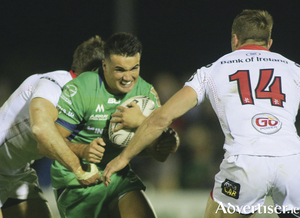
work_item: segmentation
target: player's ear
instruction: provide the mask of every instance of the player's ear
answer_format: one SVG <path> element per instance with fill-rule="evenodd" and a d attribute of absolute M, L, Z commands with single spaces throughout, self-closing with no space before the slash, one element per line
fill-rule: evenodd
<path fill-rule="evenodd" d="M 103 70 L 106 70 L 106 64 L 105 60 L 102 60 L 102 66 Z"/>
<path fill-rule="evenodd" d="M 234 51 L 238 48 L 239 44 L 239 40 L 236 34 L 232 34 L 231 44 L 232 50 L 233 51 Z"/>
<path fill-rule="evenodd" d="M 271 39 L 269 39 L 268 43 L 267 47 L 268 45 L 267 49 L 269 50 L 273 43 L 273 40 Z"/>

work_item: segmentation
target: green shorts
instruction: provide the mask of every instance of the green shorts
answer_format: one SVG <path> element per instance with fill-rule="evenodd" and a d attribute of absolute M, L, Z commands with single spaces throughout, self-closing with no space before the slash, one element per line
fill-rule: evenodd
<path fill-rule="evenodd" d="M 111 176 L 111 184 L 107 187 L 102 183 L 85 189 L 81 187 L 75 187 L 61 188 L 54 191 L 55 193 L 58 209 L 62 218 L 76 218 L 78 217 L 83 218 L 97 218 L 99 217 L 104 218 L 108 217 L 109 211 L 109 204 L 115 199 L 117 199 L 124 194 L 131 191 L 136 190 L 145 190 L 145 187 L 138 176 L 127 165 L 127 167 Z"/>

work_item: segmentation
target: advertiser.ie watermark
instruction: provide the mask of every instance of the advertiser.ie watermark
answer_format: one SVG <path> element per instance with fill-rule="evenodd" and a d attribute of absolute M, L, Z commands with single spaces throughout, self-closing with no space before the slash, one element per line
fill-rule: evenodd
<path fill-rule="evenodd" d="M 300 214 L 300 212 L 299 208 L 294 208 L 290 206 L 282 206 L 276 205 L 278 206 L 271 205 L 265 206 L 267 205 L 262 205 L 258 204 L 257 206 L 235 206 L 229 203 L 228 202 L 228 207 L 225 207 L 221 201 L 215 213 L 217 213 L 220 211 L 221 211 L 225 214 L 232 214 L 236 212 L 241 214 L 245 214 L 254 213 L 256 212 L 260 214 L 270 214 L 277 213 L 275 214 L 281 213 L 285 214 L 286 213 Z"/>

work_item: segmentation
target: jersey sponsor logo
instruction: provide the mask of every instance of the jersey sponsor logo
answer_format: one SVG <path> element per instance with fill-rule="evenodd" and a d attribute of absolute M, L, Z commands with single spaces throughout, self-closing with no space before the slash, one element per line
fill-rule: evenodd
<path fill-rule="evenodd" d="M 118 104 L 122 101 L 120 100 L 118 100 L 118 101 L 114 98 L 109 98 L 108 100 L 108 104 Z"/>
<path fill-rule="evenodd" d="M 104 108 L 103 104 L 101 104 L 101 107 L 99 103 L 95 111 L 98 112 L 104 112 L 105 111 Z"/>
<path fill-rule="evenodd" d="M 280 59 L 266 58 L 256 57 L 257 62 L 279 62 L 287 64 L 289 63 L 285 60 Z"/>
<path fill-rule="evenodd" d="M 60 114 L 62 111 L 63 113 L 72 118 L 74 118 L 74 114 L 71 112 L 71 108 L 67 113 L 67 110 L 63 108 L 59 105 L 57 105 L 57 108 Z"/>
<path fill-rule="evenodd" d="M 255 57 L 251 56 L 253 57 L 245 58 L 246 59 L 242 58 L 235 59 L 229 60 L 223 60 L 219 63 L 223 64 L 221 65 L 226 64 L 236 64 L 243 63 L 260 62 L 278 62 L 288 64 L 288 62 L 286 60 L 280 59 L 269 58 L 265 57 L 266 58 L 262 57 Z"/>
<path fill-rule="evenodd" d="M 59 113 L 64 112 L 65 114 L 66 110 L 67 109 L 62 108 L 60 105 L 57 105 L 56 109 L 57 108 Z"/>
<path fill-rule="evenodd" d="M 66 87 L 63 92 L 64 95 L 68 97 L 73 97 L 77 92 L 77 87 L 73 85 L 66 85 Z"/>
<path fill-rule="evenodd" d="M 66 115 L 72 118 L 74 118 L 74 115 L 70 110 Z"/>
<path fill-rule="evenodd" d="M 87 130 L 91 131 L 95 131 L 93 132 L 97 134 L 102 134 L 104 129 L 97 128 L 89 126 L 88 125 Z"/>
<path fill-rule="evenodd" d="M 273 134 L 277 132 L 281 129 L 282 123 L 278 118 L 271 114 L 265 113 L 255 115 L 252 119 L 252 124 L 255 129 L 259 132 L 265 134 Z"/>
<path fill-rule="evenodd" d="M 227 196 L 237 199 L 239 198 L 240 186 L 240 184 L 238 183 L 236 183 L 228 179 L 224 179 L 226 180 L 222 183 L 221 187 L 222 189 L 222 193 L 226 195 Z"/>
<path fill-rule="evenodd" d="M 255 52 L 249 52 L 251 53 L 247 53 L 246 56 L 257 56 L 261 55 L 261 53 Z"/>
<path fill-rule="evenodd" d="M 61 96 L 61 100 L 62 99 L 70 105 L 72 105 L 72 104 L 71 100 L 67 98 L 67 97 L 62 94 Z"/>
<path fill-rule="evenodd" d="M 95 120 L 99 121 L 104 120 L 108 120 L 109 116 L 110 115 L 95 114 L 97 115 L 91 115 L 89 119 L 90 120 Z"/>
<path fill-rule="evenodd" d="M 247 61 L 241 58 L 237 59 L 231 60 L 227 60 L 221 61 L 221 64 L 225 64 L 238 63 L 245 63 L 243 62 Z M 250 60 L 246 62 L 249 62 L 251 61 L 251 58 L 246 58 Z M 253 57 L 252 58 L 253 60 Z"/>

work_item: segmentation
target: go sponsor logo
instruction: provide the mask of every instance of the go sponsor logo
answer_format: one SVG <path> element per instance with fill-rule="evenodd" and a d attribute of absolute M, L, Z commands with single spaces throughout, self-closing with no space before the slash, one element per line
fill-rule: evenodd
<path fill-rule="evenodd" d="M 278 118 L 271 114 L 265 113 L 261 113 L 256 115 L 252 118 L 252 124 L 255 129 L 259 132 L 265 134 L 273 134 L 277 132 L 281 129 L 282 123 Z"/>

